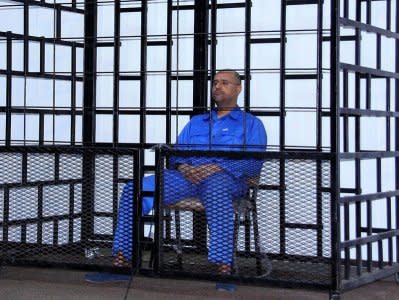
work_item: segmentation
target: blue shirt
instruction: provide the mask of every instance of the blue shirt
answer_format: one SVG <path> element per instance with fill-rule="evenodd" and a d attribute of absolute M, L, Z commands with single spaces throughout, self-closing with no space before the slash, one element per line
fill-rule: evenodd
<path fill-rule="evenodd" d="M 211 111 L 211 113 L 194 116 L 178 136 L 178 149 L 187 150 L 208 150 L 231 151 L 265 151 L 267 143 L 267 135 L 263 123 L 256 117 L 249 113 L 242 111 L 238 106 L 228 114 L 220 118 L 217 115 L 217 111 Z M 235 159 L 227 159 L 219 157 L 177 157 L 175 163 L 185 163 L 193 165 L 199 165 L 211 163 L 216 163 L 226 171 L 237 178 L 255 176 L 259 176 L 263 161 L 252 159 L 239 160 Z"/>

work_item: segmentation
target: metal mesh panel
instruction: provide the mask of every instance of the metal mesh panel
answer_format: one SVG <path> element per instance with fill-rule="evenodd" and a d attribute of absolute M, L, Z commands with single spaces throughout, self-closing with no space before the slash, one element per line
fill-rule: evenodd
<path fill-rule="evenodd" d="M 181 172 L 169 168 L 162 170 L 161 207 L 162 208 L 161 267 L 162 272 L 180 272 L 206 275 L 220 275 L 220 264 L 231 263 L 231 275 L 242 278 L 260 278 L 260 280 L 273 280 L 324 285 L 330 285 L 331 226 L 330 221 L 330 161 L 303 156 L 303 159 L 283 159 L 269 158 L 266 153 L 258 176 L 237 179 L 235 175 L 251 170 L 252 159 L 237 159 L 232 157 L 221 162 L 219 158 L 215 159 L 224 169 L 214 174 L 210 167 L 204 174 L 205 179 L 195 184 L 189 184 L 181 179 Z M 195 165 L 209 164 L 210 157 L 195 157 Z"/>
<path fill-rule="evenodd" d="M 123 183 L 134 178 L 134 151 L 128 150 L 67 149 L 41 148 L 8 148 L 0 152 L 0 247 L 1 259 L 8 263 L 83 265 L 112 266 L 113 258 L 111 254 L 112 241 L 116 226 L 118 201 Z M 132 235 L 132 231 L 125 233 Z"/>

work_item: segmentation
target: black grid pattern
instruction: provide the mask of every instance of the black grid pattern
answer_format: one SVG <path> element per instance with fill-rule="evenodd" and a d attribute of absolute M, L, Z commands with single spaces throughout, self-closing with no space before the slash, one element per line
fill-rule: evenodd
<path fill-rule="evenodd" d="M 255 183 L 249 187 L 249 194 L 233 197 L 234 221 L 237 227 L 234 232 L 233 277 L 258 279 L 324 286 L 329 286 L 331 279 L 331 264 L 333 263 L 331 255 L 331 226 L 330 211 L 331 203 L 330 182 L 331 162 L 328 154 L 321 156 L 303 153 L 287 153 L 284 158 L 275 153 L 257 153 L 255 157 L 263 161 L 263 167 Z M 209 260 L 211 230 L 204 205 L 199 196 L 190 196 L 178 200 L 177 204 L 165 204 L 164 199 L 171 196 L 170 189 L 178 195 L 180 189 L 176 182 L 170 187 L 165 186 L 162 175 L 166 170 L 160 169 L 160 242 L 160 271 L 164 273 L 183 274 L 191 273 L 197 276 L 218 276 L 217 264 Z M 247 159 L 248 165 L 253 155 L 243 152 L 232 154 L 214 153 L 219 157 L 223 157 L 232 163 L 242 165 L 242 159 Z M 213 194 L 211 201 L 215 203 L 214 210 L 223 210 L 225 194 L 221 192 Z M 213 223 L 220 230 L 226 230 L 227 220 L 233 216 L 228 216 L 226 211 Z M 167 150 L 159 163 L 163 166 L 169 157 L 179 157 L 179 153 Z M 187 152 L 183 155 L 190 155 L 206 160 L 200 153 Z M 217 243 L 221 252 L 225 244 Z M 206 152 L 207 158 L 213 154 Z M 223 187 L 223 181 L 218 184 Z"/>
<path fill-rule="evenodd" d="M 209 85 L 216 71 L 227 67 L 238 70 L 242 76 L 244 91 L 239 101 L 242 107 L 261 118 L 269 134 L 269 149 L 280 151 L 280 157 L 271 156 L 270 167 L 278 183 L 274 188 L 258 191 L 260 197 L 266 193 L 278 204 L 270 218 L 286 226 L 268 238 L 280 247 L 278 254 L 301 260 L 301 248 L 290 249 L 297 239 L 297 232 L 315 239 L 310 247 L 317 257 L 331 257 L 332 263 L 323 280 L 328 279 L 332 298 L 339 297 L 339 292 L 399 272 L 398 212 L 399 122 L 399 61 L 396 56 L 399 51 L 399 0 L 284 0 L 208 1 L 196 0 L 67 2 L 59 3 L 15 0 L 1 3 L 0 56 L 0 134 L 1 145 L 100 145 L 111 147 L 128 146 L 140 149 L 142 157 L 135 170 L 140 176 L 155 169 L 151 147 L 160 143 L 173 143 L 179 131 L 192 115 L 212 108 Z M 74 158 L 68 158 L 25 148 L 5 159 L 21 174 L 5 173 L 12 182 L 4 185 L 3 218 L 19 219 L 10 208 L 10 197 L 20 196 L 13 189 L 27 182 L 25 199 L 44 199 L 73 191 L 58 183 L 63 177 L 64 165 L 75 164 Z M 106 168 L 98 184 L 92 180 L 94 165 L 109 164 L 100 158 L 93 160 L 83 154 L 81 188 L 101 198 L 110 198 L 106 184 L 115 178 Z M 18 225 L 10 229 L 3 225 L 3 239 L 9 238 L 28 243 L 31 227 Z M 71 228 L 71 220 L 61 219 L 52 225 L 49 243 L 56 244 L 66 238 L 57 232 Z M 92 201 L 82 203 L 82 218 L 90 221 L 108 218 L 109 211 L 92 212 Z M 285 160 L 287 151 L 309 150 L 311 154 L 330 153 L 328 167 L 323 159 L 300 155 L 300 160 Z M 316 199 L 311 208 L 312 218 L 296 208 L 301 197 Z M 48 218 L 77 214 L 44 206 L 38 208 Z M 306 180 L 302 183 L 310 188 L 303 191 L 287 179 L 299 176 L 316 182 L 316 188 Z M 124 182 L 133 179 L 127 176 L 112 193 L 114 208 Z M 81 239 L 88 242 L 94 229 L 92 222 Z M 149 259 L 151 271 L 161 268 L 159 256 L 152 266 L 153 254 Z M 269 253 L 273 263 L 286 259 L 273 252 Z M 30 209 L 22 211 L 23 217 L 38 218 Z M 52 164 L 55 170 L 52 178 L 44 166 Z M 298 274 L 280 281 L 294 283 Z M 154 222 L 153 217 L 142 217 L 143 222 Z M 96 246 L 87 253 L 96 256 Z M 44 187 L 54 181 L 56 187 Z M 313 258 L 306 257 L 305 262 L 313 262 Z M 38 167 L 33 171 L 28 169 L 30 165 Z M 66 239 L 75 238 L 72 231 Z M 373 215 L 378 210 L 384 217 Z M 326 228 L 325 223 L 331 223 L 331 230 Z M 41 182 L 37 187 L 31 179 Z M 378 130 L 379 136 L 370 135 Z M 113 225 L 117 215 L 113 212 Z"/>
<path fill-rule="evenodd" d="M 113 235 L 115 230 L 118 201 L 122 185 L 128 180 L 133 180 L 137 176 L 134 172 L 136 152 L 129 150 L 120 150 L 40 148 L 9 148 L 0 152 L 1 183 L 0 181 L 2 215 L 0 225 L 1 229 L 1 258 L 3 262 L 13 263 L 78 265 L 111 267 L 113 260 L 111 253 Z M 91 177 L 84 170 L 90 160 L 93 166 Z"/>

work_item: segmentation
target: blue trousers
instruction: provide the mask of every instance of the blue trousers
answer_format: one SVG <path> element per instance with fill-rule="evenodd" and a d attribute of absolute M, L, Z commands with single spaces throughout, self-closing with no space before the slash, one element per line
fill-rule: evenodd
<path fill-rule="evenodd" d="M 234 177 L 226 172 L 218 172 L 206 178 L 198 184 L 193 184 L 184 177 L 179 171 L 173 170 L 165 170 L 164 175 L 164 190 L 163 205 L 169 205 L 178 202 L 189 197 L 198 197 L 204 206 L 210 233 L 209 247 L 208 252 L 208 260 L 213 263 L 222 263 L 231 265 L 233 257 L 233 243 L 234 219 L 233 200 L 243 195 L 247 188 L 245 181 Z M 133 207 L 133 182 L 128 182 L 124 187 L 120 198 L 117 227 L 114 238 L 113 247 L 113 256 L 122 251 L 125 258 L 131 259 L 132 251 Z M 143 177 L 143 191 L 154 191 L 155 187 L 155 176 Z M 143 214 L 148 214 L 153 207 L 153 197 L 144 197 L 143 202 Z"/>

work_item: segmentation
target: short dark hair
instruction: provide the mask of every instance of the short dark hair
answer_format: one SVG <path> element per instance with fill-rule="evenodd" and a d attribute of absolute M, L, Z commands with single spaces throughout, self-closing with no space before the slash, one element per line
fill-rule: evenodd
<path fill-rule="evenodd" d="M 241 78 L 240 74 L 236 71 L 232 69 L 220 69 L 222 70 L 218 70 L 216 74 L 225 72 L 230 73 L 232 73 L 233 74 L 236 81 L 236 83 L 241 85 Z"/>

